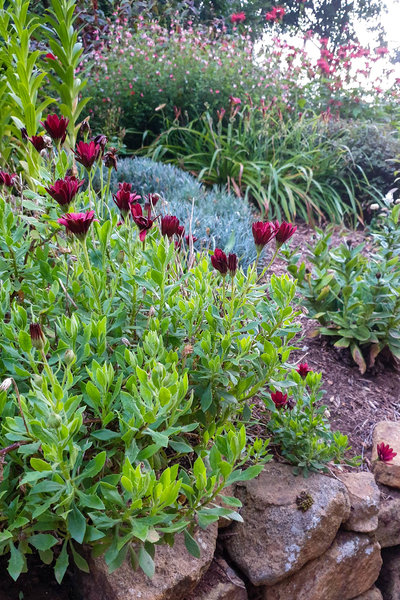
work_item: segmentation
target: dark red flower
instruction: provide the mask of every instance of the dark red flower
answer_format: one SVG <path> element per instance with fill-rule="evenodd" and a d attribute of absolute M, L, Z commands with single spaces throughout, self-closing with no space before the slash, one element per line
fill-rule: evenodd
<path fill-rule="evenodd" d="M 277 221 L 275 225 L 276 231 L 276 244 L 279 249 L 282 245 L 284 243 L 293 236 L 298 226 L 294 226 L 284 221 L 280 225 Z"/>
<path fill-rule="evenodd" d="M 185 230 L 184 226 L 179 225 L 177 229 L 176 234 L 179 238 L 183 238 L 185 231 Z"/>
<path fill-rule="evenodd" d="M 388 444 L 382 442 L 379 444 L 377 444 L 377 449 L 378 459 L 383 462 L 390 462 L 396 455 L 397 457 L 397 453 L 393 451 L 393 448 L 390 448 Z"/>
<path fill-rule="evenodd" d="M 66 138 L 66 134 L 69 121 L 66 117 L 59 118 L 56 114 L 48 115 L 48 116 L 44 122 L 41 122 L 41 124 L 45 129 L 51 138 L 56 141 L 60 140 L 63 144 Z"/>
<path fill-rule="evenodd" d="M 234 277 L 237 270 L 238 264 L 238 258 L 236 254 L 232 253 L 231 252 L 228 256 L 227 263 L 228 270 L 231 277 Z"/>
<path fill-rule="evenodd" d="M 46 147 L 46 143 L 44 137 L 45 136 L 37 135 L 39 136 L 34 135 L 36 136 L 28 137 L 28 139 L 39 153 Z"/>
<path fill-rule="evenodd" d="M 117 150 L 115 147 L 111 147 L 104 155 L 103 160 L 106 168 L 114 168 L 115 171 L 117 171 L 117 155 L 116 157 Z"/>
<path fill-rule="evenodd" d="M 90 226 L 95 219 L 94 216 L 94 210 L 83 213 L 66 213 L 62 217 L 58 219 L 58 223 L 66 227 L 66 231 L 74 235 L 81 240 L 85 239 L 88 232 Z"/>
<path fill-rule="evenodd" d="M 307 363 L 300 363 L 298 366 L 298 368 L 296 370 L 303 379 L 306 377 L 309 372 L 312 372 Z"/>
<path fill-rule="evenodd" d="M 232 23 L 240 23 L 245 21 L 246 17 L 244 12 L 243 11 L 241 12 L 232 14 L 230 17 L 231 24 Z"/>
<path fill-rule="evenodd" d="M 86 143 L 81 141 L 78 142 L 74 151 L 75 156 L 76 160 L 81 163 L 89 172 L 95 162 L 99 159 L 101 152 L 100 146 L 93 141 Z"/>
<path fill-rule="evenodd" d="M 161 232 L 163 236 L 171 237 L 178 232 L 179 220 L 176 216 L 166 215 L 161 218 Z"/>
<path fill-rule="evenodd" d="M 255 244 L 258 252 L 260 252 L 263 248 L 270 240 L 274 238 L 277 232 L 276 229 L 275 224 L 271 222 L 259 222 L 252 223 L 252 231 L 254 239 Z"/>
<path fill-rule="evenodd" d="M 50 60 L 57 60 L 56 56 L 50 52 L 45 55 L 45 59 Z"/>
<path fill-rule="evenodd" d="M 119 184 L 119 188 L 117 192 L 113 197 L 115 203 L 119 209 L 125 219 L 127 214 L 130 210 L 130 205 L 137 202 L 141 197 L 135 192 L 131 193 L 131 184 L 124 182 Z"/>
<path fill-rule="evenodd" d="M 287 394 L 283 394 L 281 391 L 277 391 L 273 393 L 271 393 L 271 398 L 275 405 L 277 409 L 283 408 L 287 405 L 288 401 L 287 398 Z"/>
<path fill-rule="evenodd" d="M 39 323 L 31 323 L 29 327 L 32 346 L 38 350 L 43 350 L 45 343 L 45 338 L 43 332 Z"/>
<path fill-rule="evenodd" d="M 228 269 L 228 263 L 226 254 L 220 249 L 216 248 L 213 255 L 211 257 L 211 261 L 212 265 L 216 270 L 220 272 L 222 276 L 226 276 Z"/>
<path fill-rule="evenodd" d="M 135 223 L 139 229 L 139 237 L 140 241 L 144 241 L 146 236 L 149 229 L 153 226 L 154 220 L 150 218 L 150 214 L 148 211 L 148 216 L 143 216 L 142 208 L 140 204 L 136 203 L 130 203 L 130 209 L 132 217 Z"/>
<path fill-rule="evenodd" d="M 12 188 L 17 177 L 16 173 L 11 174 L 1 171 L 0 172 L 0 185 L 4 185 L 7 187 Z"/>
<path fill-rule="evenodd" d="M 73 176 L 67 176 L 63 179 L 58 179 L 53 185 L 45 189 L 50 196 L 61 206 L 68 206 L 72 201 L 78 192 L 80 188 L 84 183 L 84 180 L 79 181 L 78 179 Z"/>

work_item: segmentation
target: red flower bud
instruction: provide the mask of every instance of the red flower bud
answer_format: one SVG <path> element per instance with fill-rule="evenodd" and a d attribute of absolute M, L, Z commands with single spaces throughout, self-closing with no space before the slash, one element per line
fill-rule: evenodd
<path fill-rule="evenodd" d="M 116 152 L 117 154 L 117 149 L 113 147 L 111 147 L 108 152 L 105 153 L 103 159 L 106 168 L 114 168 L 115 171 L 117 171 L 117 159 Z"/>
<path fill-rule="evenodd" d="M 95 219 L 94 216 L 94 211 L 89 211 L 85 213 L 67 213 L 62 217 L 58 219 L 58 223 L 66 227 L 66 231 L 76 236 L 80 241 L 84 240 L 88 232 L 90 226 Z"/>
<path fill-rule="evenodd" d="M 45 129 L 51 138 L 56 141 L 61 140 L 61 144 L 65 142 L 67 129 L 69 121 L 65 116 L 60 118 L 55 114 L 48 116 L 44 122 L 41 122 L 41 124 Z"/>
<path fill-rule="evenodd" d="M 277 221 L 275 225 L 276 229 L 276 245 L 279 249 L 282 245 L 284 243 L 293 236 L 298 226 L 294 226 L 284 221 L 280 225 Z"/>
<path fill-rule="evenodd" d="M 287 394 L 283 394 L 281 391 L 277 391 L 273 393 L 271 393 L 271 398 L 275 405 L 278 409 L 284 408 L 287 404 L 288 403 L 287 398 Z"/>
<path fill-rule="evenodd" d="M 390 462 L 396 455 L 397 457 L 397 453 L 393 451 L 393 448 L 390 448 L 388 444 L 382 442 L 379 444 L 377 444 L 377 449 L 378 459 L 383 462 Z"/>
<path fill-rule="evenodd" d="M 298 368 L 296 370 L 303 379 L 306 377 L 309 372 L 312 372 L 307 363 L 300 363 L 298 366 Z"/>
<path fill-rule="evenodd" d="M 80 188 L 84 184 L 84 180 L 79 181 L 78 179 L 72 176 L 67 176 L 63 179 L 58 179 L 53 185 L 45 189 L 50 196 L 61 206 L 68 206 L 72 201 L 74 199 Z"/>
<path fill-rule="evenodd" d="M 212 265 L 216 270 L 220 272 L 222 276 L 226 276 L 228 269 L 228 263 L 226 255 L 221 249 L 217 248 L 216 248 L 213 255 L 211 257 L 211 261 Z"/>
<path fill-rule="evenodd" d="M 231 252 L 228 256 L 227 262 L 227 266 L 229 273 L 231 277 L 234 277 L 236 273 L 238 265 L 238 259 L 236 254 L 232 253 Z"/>
<path fill-rule="evenodd" d="M 261 221 L 253 223 L 252 227 L 252 231 L 254 239 L 255 244 L 258 252 L 260 252 L 269 241 L 274 238 L 277 232 L 275 224 L 271 222 L 259 222 Z"/>
<path fill-rule="evenodd" d="M 30 327 L 30 334 L 32 346 L 38 350 L 43 350 L 45 345 L 45 338 L 40 325 L 39 323 L 31 323 L 29 327 Z"/>
<path fill-rule="evenodd" d="M 101 156 L 103 156 L 105 149 L 105 147 L 108 141 L 107 137 L 103 134 L 98 134 L 100 135 L 95 136 L 93 140 L 96 145 L 100 146 L 101 152 L 100 151 Z"/>

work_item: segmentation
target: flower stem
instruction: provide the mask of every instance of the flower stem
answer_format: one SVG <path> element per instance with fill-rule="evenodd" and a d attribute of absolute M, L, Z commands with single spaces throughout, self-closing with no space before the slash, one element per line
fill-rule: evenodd
<path fill-rule="evenodd" d="M 87 271 L 90 275 L 90 279 L 89 284 L 92 289 L 92 292 L 94 296 L 98 310 L 100 316 L 102 312 L 102 308 L 100 299 L 100 295 L 97 289 L 97 283 L 93 272 L 88 253 L 86 241 L 86 237 L 82 242 L 83 253 L 84 255 Z"/>

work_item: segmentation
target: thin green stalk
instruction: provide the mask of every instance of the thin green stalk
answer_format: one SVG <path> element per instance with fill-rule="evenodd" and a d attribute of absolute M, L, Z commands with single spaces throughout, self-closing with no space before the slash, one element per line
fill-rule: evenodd
<path fill-rule="evenodd" d="M 102 311 L 102 307 L 100 299 L 100 294 L 98 293 L 97 284 L 92 268 L 90 260 L 87 249 L 86 238 L 81 243 L 83 250 L 84 257 L 86 265 L 90 278 L 89 284 L 92 289 L 92 293 L 93 293 L 99 314 L 101 315 Z"/>

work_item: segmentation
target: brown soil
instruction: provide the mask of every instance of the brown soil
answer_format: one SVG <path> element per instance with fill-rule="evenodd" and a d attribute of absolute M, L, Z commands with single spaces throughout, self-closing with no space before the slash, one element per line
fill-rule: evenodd
<path fill-rule="evenodd" d="M 77 596 L 73 587 L 72 576 L 67 572 L 61 586 L 55 581 L 53 567 L 44 565 L 40 560 L 33 557 L 28 561 L 28 573 L 23 573 L 15 583 L 7 571 L 8 556 L 0 558 L 0 600 L 84 600 Z"/>
<path fill-rule="evenodd" d="M 316 328 L 317 322 L 307 318 L 305 309 L 302 309 L 303 313 L 299 318 L 302 328 L 302 337 L 298 342 L 298 349 L 291 356 L 291 360 L 297 362 L 307 362 L 312 369 L 323 373 L 324 404 L 329 408 L 331 428 L 349 436 L 349 442 L 352 447 L 350 454 L 363 456 L 362 470 L 368 469 L 370 456 L 372 431 L 375 423 L 381 420 L 400 420 L 400 372 L 378 362 L 375 372 L 361 375 L 357 366 L 353 361 L 348 350 L 338 350 L 325 339 L 320 337 L 310 337 L 311 332 Z M 291 248 L 298 247 L 303 259 L 307 263 L 307 244 L 313 245 L 314 233 L 311 227 L 301 223 L 292 239 Z M 350 231 L 337 228 L 332 237 L 333 246 L 339 245 L 346 238 L 352 240 L 353 246 L 365 241 L 367 252 L 371 242 L 362 231 Z M 286 262 L 278 259 L 271 269 L 278 274 L 286 273 Z"/>

